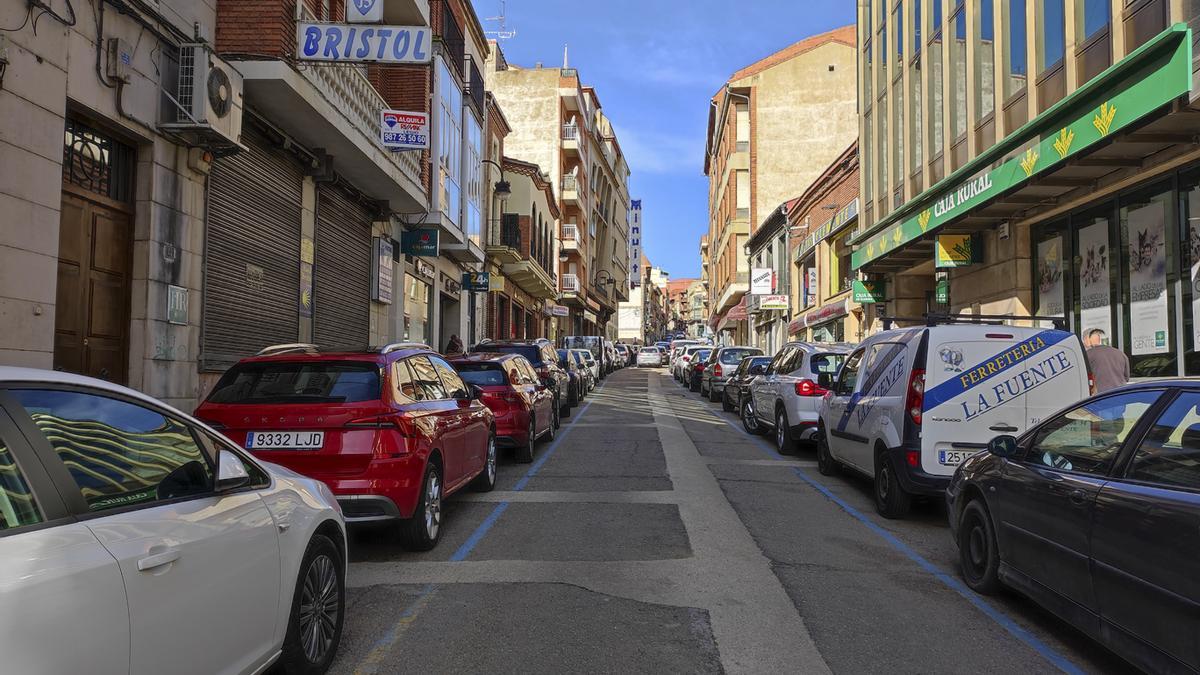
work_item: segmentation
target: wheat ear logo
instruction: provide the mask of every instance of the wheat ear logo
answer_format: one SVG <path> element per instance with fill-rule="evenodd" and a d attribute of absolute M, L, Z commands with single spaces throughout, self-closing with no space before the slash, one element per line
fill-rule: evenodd
<path fill-rule="evenodd" d="M 1040 155 L 1033 149 L 1031 148 L 1025 152 L 1020 164 L 1027 177 L 1031 176 L 1035 168 Z"/>
<path fill-rule="evenodd" d="M 901 229 L 898 225 L 893 232 L 892 237 L 894 244 L 898 246 L 902 240 L 902 234 Z"/>
<path fill-rule="evenodd" d="M 1098 113 L 1094 117 L 1093 124 L 1100 133 L 1102 137 L 1109 133 L 1116 111 L 1115 106 L 1106 102 L 1101 105 Z"/>
<path fill-rule="evenodd" d="M 1068 153 L 1075 136 L 1075 132 L 1063 128 L 1058 134 L 1053 144 L 1054 148 L 1059 155 L 1060 159 L 1064 158 Z"/>
<path fill-rule="evenodd" d="M 874 256 L 874 242 L 870 242 L 866 247 L 867 257 L 870 258 Z"/>
<path fill-rule="evenodd" d="M 930 220 L 932 215 L 930 210 L 926 209 L 918 215 L 918 223 L 922 231 L 923 232 L 927 231 Z"/>

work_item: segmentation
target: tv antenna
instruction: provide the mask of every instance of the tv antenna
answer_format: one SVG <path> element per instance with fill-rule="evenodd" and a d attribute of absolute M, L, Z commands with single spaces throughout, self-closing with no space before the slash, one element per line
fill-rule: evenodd
<path fill-rule="evenodd" d="M 516 37 L 517 30 L 507 30 L 506 13 L 506 0 L 500 0 L 500 12 L 499 16 L 489 17 L 484 21 L 493 22 L 498 22 L 497 30 L 493 30 L 485 31 L 485 34 L 498 40 L 507 40 Z"/>

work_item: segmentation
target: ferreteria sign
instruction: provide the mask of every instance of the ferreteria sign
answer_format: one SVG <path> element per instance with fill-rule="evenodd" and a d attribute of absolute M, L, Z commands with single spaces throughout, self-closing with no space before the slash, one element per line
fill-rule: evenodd
<path fill-rule="evenodd" d="M 1145 44 L 960 170 L 912 202 L 912 206 L 857 236 L 851 262 L 854 270 L 934 231 L 980 205 L 1087 150 L 1164 105 L 1191 90 L 1191 64 L 1190 33 L 1185 24 L 1176 24 Z"/>

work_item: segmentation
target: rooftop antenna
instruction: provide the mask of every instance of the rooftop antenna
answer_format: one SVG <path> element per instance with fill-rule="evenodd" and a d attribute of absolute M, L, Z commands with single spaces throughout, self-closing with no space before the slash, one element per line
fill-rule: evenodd
<path fill-rule="evenodd" d="M 489 17 L 484 21 L 493 22 L 498 22 L 498 30 L 484 31 L 487 36 L 493 37 L 498 41 L 511 39 L 517 36 L 517 30 L 508 30 L 506 20 L 506 0 L 500 0 L 500 12 L 499 16 Z"/>
<path fill-rule="evenodd" d="M 568 57 L 568 45 L 564 43 L 563 59 L 563 63 L 562 68 L 565 69 L 569 68 Z"/>

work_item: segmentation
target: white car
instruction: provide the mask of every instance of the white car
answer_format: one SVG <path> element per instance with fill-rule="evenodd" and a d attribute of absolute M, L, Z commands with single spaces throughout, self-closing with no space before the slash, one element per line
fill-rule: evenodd
<path fill-rule="evenodd" d="M 811 442 L 816 436 L 820 406 L 827 389 L 820 383 L 831 381 L 850 352 L 847 346 L 813 343 L 789 342 L 777 353 L 763 375 L 753 380 L 749 387 L 751 396 L 743 403 L 741 414 L 744 428 L 751 433 L 759 433 L 773 428 L 776 446 L 781 454 L 788 454 L 795 449 L 798 441 Z"/>
<path fill-rule="evenodd" d="M 644 347 L 637 353 L 637 367 L 653 367 L 658 368 L 662 367 L 662 355 L 660 351 L 657 347 Z"/>
<path fill-rule="evenodd" d="M 687 385 L 690 374 L 690 365 L 692 360 L 697 352 L 711 350 L 711 346 L 700 344 L 692 344 L 684 347 L 680 354 L 676 357 L 672 363 L 672 372 L 675 378 L 680 382 Z"/>
<path fill-rule="evenodd" d="M 173 674 L 258 673 L 277 661 L 286 673 L 324 673 L 338 649 L 345 609 L 346 538 L 344 521 L 334 496 L 324 484 L 257 461 L 200 422 L 135 391 L 89 378 L 53 371 L 0 367 L 0 599 L 0 651 L 7 673 Z"/>
<path fill-rule="evenodd" d="M 970 323 L 887 330 L 870 336 L 846 358 L 836 378 L 822 376 L 818 382 L 830 389 L 820 408 L 817 455 L 819 472 L 828 476 L 842 465 L 874 479 L 877 512 L 890 519 L 904 516 L 914 494 L 942 498 L 958 465 L 1000 435 L 1018 436 L 1059 410 L 1089 396 L 1091 380 L 1082 345 L 1075 334 L 1061 330 Z M 980 316 L 975 321 L 999 318 Z"/>
<path fill-rule="evenodd" d="M 592 387 L 595 388 L 601 380 L 601 370 L 599 361 L 592 352 L 586 349 L 575 349 L 574 351 L 582 358 L 586 366 L 592 374 Z"/>

